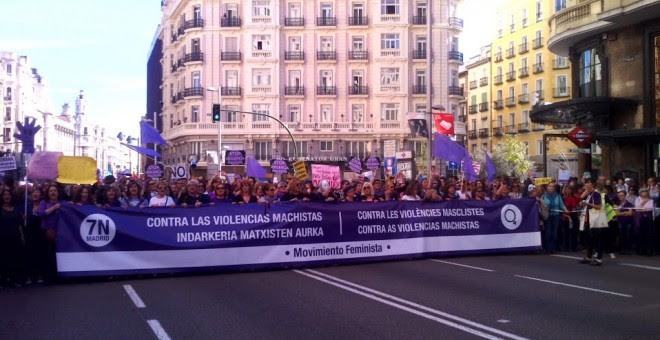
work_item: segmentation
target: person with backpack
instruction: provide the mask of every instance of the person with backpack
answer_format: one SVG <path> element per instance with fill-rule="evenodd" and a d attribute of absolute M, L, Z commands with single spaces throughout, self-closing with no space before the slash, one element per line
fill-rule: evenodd
<path fill-rule="evenodd" d="M 548 208 L 549 213 L 547 219 L 544 220 L 544 233 L 545 247 L 546 251 L 551 253 L 557 251 L 557 239 L 559 222 L 560 222 L 561 213 L 568 213 L 568 211 L 561 196 L 556 191 L 556 183 L 552 182 L 547 185 L 547 192 L 542 197 L 542 199 Z"/>

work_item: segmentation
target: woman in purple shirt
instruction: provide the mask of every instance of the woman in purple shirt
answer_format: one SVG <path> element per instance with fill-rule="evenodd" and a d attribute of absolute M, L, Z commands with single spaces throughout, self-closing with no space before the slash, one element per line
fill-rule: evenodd
<path fill-rule="evenodd" d="M 40 204 L 39 209 L 40 215 L 43 217 L 42 228 L 45 232 L 47 261 L 46 266 L 46 275 L 45 279 L 48 281 L 53 281 L 56 277 L 56 268 L 55 245 L 57 224 L 59 219 L 59 210 L 61 205 L 59 188 L 55 185 L 49 185 L 46 190 L 46 196 Z"/>

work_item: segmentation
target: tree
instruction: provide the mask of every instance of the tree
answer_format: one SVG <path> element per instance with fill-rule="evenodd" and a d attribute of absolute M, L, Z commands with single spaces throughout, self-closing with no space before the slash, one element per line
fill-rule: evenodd
<path fill-rule="evenodd" d="M 420 151 L 419 153 L 415 155 L 415 163 L 417 170 L 418 173 L 423 172 L 427 177 L 430 172 L 427 169 L 427 154 L 428 150 L 427 145 L 428 142 L 425 140 L 421 142 L 421 146 Z"/>
<path fill-rule="evenodd" d="M 531 162 L 527 153 L 527 146 L 517 138 L 508 134 L 500 143 L 495 146 L 492 158 L 492 160 L 496 168 L 496 175 L 500 176 L 503 175 L 510 176 L 521 179 L 525 178 L 527 171 L 533 168 L 533 163 Z"/>

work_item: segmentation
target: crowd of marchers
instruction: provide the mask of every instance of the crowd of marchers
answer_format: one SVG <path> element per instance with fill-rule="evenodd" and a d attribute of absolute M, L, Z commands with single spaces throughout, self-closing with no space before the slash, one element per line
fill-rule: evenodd
<path fill-rule="evenodd" d="M 614 258 L 616 253 L 652 256 L 658 247 L 656 236 L 660 219 L 656 219 L 660 190 L 653 177 L 638 187 L 628 178 L 609 180 L 601 176 L 596 180 L 589 177 L 573 178 L 564 184 L 553 180 L 550 184 L 535 186 L 532 179 L 521 180 L 505 177 L 497 178 L 491 183 L 481 180 L 469 182 L 454 176 L 425 176 L 421 174 L 414 179 L 407 179 L 402 173 L 385 179 L 360 177 L 351 181 L 344 179 L 336 189 L 327 181 L 301 181 L 290 175 L 285 180 L 275 181 L 235 177 L 231 182 L 225 174 L 209 179 L 161 179 L 108 176 L 92 185 L 65 185 L 55 182 L 28 183 L 28 189 L 6 176 L 2 187 L 0 217 L 0 286 L 32 284 L 56 280 L 55 240 L 60 209 L 64 204 L 92 205 L 102 208 L 136 209 L 154 207 L 175 207 L 188 208 L 234 204 L 268 204 L 280 202 L 325 202 L 329 204 L 344 204 L 352 202 L 378 203 L 388 201 L 512 200 L 528 197 L 534 198 L 538 205 L 543 247 L 546 252 L 566 251 L 585 252 L 582 263 L 601 265 L 605 253 Z"/>

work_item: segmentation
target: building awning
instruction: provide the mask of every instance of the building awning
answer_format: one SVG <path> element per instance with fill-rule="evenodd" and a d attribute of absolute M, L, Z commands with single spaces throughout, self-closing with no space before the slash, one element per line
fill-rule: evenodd
<path fill-rule="evenodd" d="M 638 104 L 636 100 L 624 98 L 608 97 L 588 97 L 586 98 L 578 98 L 539 106 L 533 109 L 530 113 L 530 118 L 532 122 L 542 124 L 575 124 L 585 127 L 590 127 L 595 130 L 608 129 L 609 116 L 618 112 L 626 111 Z"/>
<path fill-rule="evenodd" d="M 653 127 L 649 128 L 636 129 L 620 130 L 615 130 L 600 132 L 596 134 L 596 139 L 605 139 L 609 138 L 614 140 L 617 143 L 631 143 L 638 144 L 644 142 L 660 142 L 660 127 Z"/>

